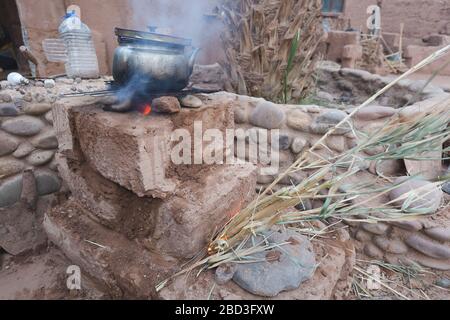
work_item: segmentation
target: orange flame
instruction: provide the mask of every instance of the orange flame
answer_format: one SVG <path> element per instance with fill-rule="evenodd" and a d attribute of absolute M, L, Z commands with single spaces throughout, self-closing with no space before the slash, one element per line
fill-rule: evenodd
<path fill-rule="evenodd" d="M 152 109 L 150 104 L 146 104 L 142 109 L 141 112 L 144 116 L 147 116 L 151 114 Z"/>

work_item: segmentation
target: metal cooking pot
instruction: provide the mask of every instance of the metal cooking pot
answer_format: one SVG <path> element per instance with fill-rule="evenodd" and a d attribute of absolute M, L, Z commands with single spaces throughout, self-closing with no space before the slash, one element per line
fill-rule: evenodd
<path fill-rule="evenodd" d="M 195 61 L 199 49 L 191 47 L 191 40 L 153 33 L 136 31 L 116 28 L 115 32 L 118 37 L 119 46 L 115 51 L 113 66 L 113 76 L 115 81 L 120 85 L 126 85 L 137 81 L 142 84 L 146 90 L 153 91 L 178 91 L 183 89 L 188 85 Z"/>

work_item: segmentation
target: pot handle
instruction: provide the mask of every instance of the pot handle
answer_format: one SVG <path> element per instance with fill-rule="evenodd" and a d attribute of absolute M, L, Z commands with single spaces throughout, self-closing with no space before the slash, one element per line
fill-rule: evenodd
<path fill-rule="evenodd" d="M 188 63 L 190 74 L 194 71 L 193 70 L 196 58 L 198 54 L 201 49 L 202 48 L 197 48 L 193 47 L 193 50 L 189 59 L 189 65 Z"/>

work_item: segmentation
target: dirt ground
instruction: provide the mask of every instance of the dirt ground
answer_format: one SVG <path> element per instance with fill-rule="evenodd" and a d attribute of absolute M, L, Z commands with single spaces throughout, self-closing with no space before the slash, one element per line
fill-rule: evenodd
<path fill-rule="evenodd" d="M 353 277 L 353 283 L 352 290 L 347 297 L 347 300 L 439 300 L 450 300 L 450 289 L 446 289 L 435 284 L 440 280 L 445 279 L 450 279 L 450 271 L 443 272 L 427 269 L 423 269 L 415 272 L 412 270 L 408 273 L 397 272 L 381 267 L 381 275 L 380 279 L 382 284 L 378 286 L 382 288 L 372 290 L 368 289 L 368 276 L 361 273 L 355 268 L 352 273 Z M 357 255 L 357 260 L 356 267 L 365 272 L 371 264 L 370 259 L 363 255 Z M 356 288 L 359 284 L 360 287 Z"/>
<path fill-rule="evenodd" d="M 27 300 L 31 299 L 44 300 L 100 300 L 109 299 L 108 295 L 97 285 L 88 278 L 82 275 L 80 291 L 72 291 L 67 289 L 66 281 L 69 276 L 66 272 L 71 263 L 58 249 L 51 245 L 35 254 L 19 257 L 13 257 L 4 253 L 0 253 L 0 300 Z M 423 269 L 417 274 L 404 274 L 381 268 L 381 281 L 385 286 L 381 285 L 381 289 L 369 290 L 367 281 L 368 277 L 359 273 L 356 269 L 352 272 L 353 278 L 352 290 L 348 292 L 342 292 L 340 296 L 347 296 L 346 300 L 402 300 L 406 298 L 413 300 L 450 300 L 450 289 L 445 289 L 436 285 L 437 280 L 450 278 L 450 272 L 440 272 Z M 358 255 L 356 266 L 365 272 L 370 264 L 370 259 L 362 255 Z"/>
<path fill-rule="evenodd" d="M 106 299 L 109 297 L 99 290 L 95 284 L 89 279 L 85 277 L 81 277 L 81 291 L 71 291 L 67 289 L 66 281 L 69 276 L 66 272 L 71 263 L 58 249 L 50 245 L 50 246 L 35 253 L 17 257 L 10 256 L 4 252 L 0 253 L 0 300 L 27 300 L 31 299 L 40 300 L 57 300 Z"/>

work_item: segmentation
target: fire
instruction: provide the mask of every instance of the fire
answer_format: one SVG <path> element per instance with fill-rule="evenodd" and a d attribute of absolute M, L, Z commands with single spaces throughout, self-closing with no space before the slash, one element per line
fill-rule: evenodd
<path fill-rule="evenodd" d="M 147 116 L 151 114 L 152 109 L 150 104 L 148 104 L 144 105 L 141 109 L 141 113 L 145 116 Z"/>

